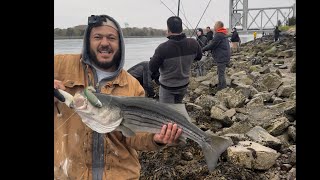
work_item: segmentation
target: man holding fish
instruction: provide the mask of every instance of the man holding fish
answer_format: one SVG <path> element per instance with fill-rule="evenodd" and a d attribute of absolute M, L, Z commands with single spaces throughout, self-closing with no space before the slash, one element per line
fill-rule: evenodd
<path fill-rule="evenodd" d="M 65 103 L 55 103 L 54 127 L 54 175 L 56 179 L 139 179 L 141 168 L 136 150 L 158 150 L 166 145 L 190 138 L 195 141 L 203 148 L 205 157 L 207 161 L 209 170 L 213 170 L 216 165 L 220 155 L 227 147 L 231 145 L 229 141 L 216 136 L 211 138 L 194 125 L 188 121 L 189 117 L 184 108 L 178 105 L 163 104 L 148 98 L 143 98 L 144 91 L 139 82 L 123 69 L 125 48 L 121 29 L 119 25 L 112 17 L 105 15 L 90 16 L 84 38 L 83 51 L 81 55 L 55 55 L 54 60 L 54 83 L 55 93 L 60 101 Z"/>

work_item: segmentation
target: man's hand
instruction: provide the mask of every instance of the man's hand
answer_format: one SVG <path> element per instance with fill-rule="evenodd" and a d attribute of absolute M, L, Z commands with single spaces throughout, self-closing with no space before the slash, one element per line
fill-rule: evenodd
<path fill-rule="evenodd" d="M 54 80 L 54 89 L 60 89 L 65 90 L 66 89 L 62 82 L 58 80 Z M 58 99 L 54 97 L 54 102 L 57 102 L 58 100 Z"/>
<path fill-rule="evenodd" d="M 160 133 L 154 135 L 154 141 L 157 143 L 164 144 L 168 144 L 177 143 L 178 141 L 178 139 L 182 133 L 182 129 L 177 127 L 179 126 L 176 124 L 168 123 L 168 125 L 163 125 L 163 126 Z"/>
<path fill-rule="evenodd" d="M 65 90 L 66 89 L 62 82 L 58 80 L 54 80 L 54 89 L 60 89 Z"/>

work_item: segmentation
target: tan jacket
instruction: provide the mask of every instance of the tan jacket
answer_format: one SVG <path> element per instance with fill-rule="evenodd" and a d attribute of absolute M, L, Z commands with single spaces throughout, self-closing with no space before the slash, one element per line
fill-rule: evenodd
<path fill-rule="evenodd" d="M 65 104 L 57 103 L 54 112 L 54 175 L 55 179 L 69 179 L 73 180 L 84 179 L 92 179 L 92 135 L 93 131 L 86 126 L 81 120 L 79 116 L 72 110 L 68 108 Z M 105 135 L 105 166 L 103 176 L 103 180 L 110 180 L 135 179 L 139 179 L 141 166 L 140 166 L 136 150 L 157 150 L 161 148 L 153 140 L 154 134 L 146 133 L 138 133 L 135 137 L 127 138 L 123 136 L 121 132 L 115 131 Z M 54 58 L 54 78 L 63 82 L 67 89 L 66 91 L 74 95 L 76 91 L 83 89 L 88 83 L 88 79 L 83 69 L 83 65 L 80 61 L 80 55 L 56 55 Z M 105 86 L 101 88 L 101 93 L 125 96 L 144 96 L 144 91 L 139 82 L 123 69 L 118 76 L 113 80 L 108 82 Z M 93 80 L 93 75 L 89 67 L 89 78 Z M 57 116 L 58 112 L 58 108 L 62 114 L 61 118 Z"/>

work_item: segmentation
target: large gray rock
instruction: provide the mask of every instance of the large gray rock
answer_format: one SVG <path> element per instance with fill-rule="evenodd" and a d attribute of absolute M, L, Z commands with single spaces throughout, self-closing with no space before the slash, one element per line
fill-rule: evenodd
<path fill-rule="evenodd" d="M 211 83 L 211 81 L 209 80 L 205 80 L 207 81 L 202 81 L 200 84 L 204 86 L 208 86 L 209 87 Z"/>
<path fill-rule="evenodd" d="M 204 109 L 200 106 L 193 103 L 186 103 L 186 106 L 185 104 L 187 111 L 203 110 L 201 109 Z"/>
<path fill-rule="evenodd" d="M 296 140 L 296 128 L 294 126 L 290 126 L 288 129 L 288 134 L 291 139 L 293 139 L 294 143 Z"/>
<path fill-rule="evenodd" d="M 286 65 L 281 65 L 277 68 L 282 69 L 287 69 L 289 67 Z"/>
<path fill-rule="evenodd" d="M 223 126 L 221 122 L 219 121 L 214 120 L 214 122 L 213 120 L 210 124 L 212 128 L 213 129 L 218 130 L 222 128 L 223 128 Z"/>
<path fill-rule="evenodd" d="M 236 72 L 240 71 L 244 71 L 248 69 L 250 67 L 249 63 L 250 64 L 249 62 L 245 61 L 236 61 L 238 62 L 234 62 L 234 66 L 232 67 L 234 67 Z"/>
<path fill-rule="evenodd" d="M 268 108 L 275 111 L 279 113 L 284 113 L 286 109 L 287 110 L 289 108 L 294 107 L 295 110 L 295 107 L 296 101 L 288 100 L 286 101 L 285 102 L 274 105 L 272 105 L 268 106 Z"/>
<path fill-rule="evenodd" d="M 214 106 L 212 106 L 211 111 L 210 110 L 211 114 L 210 117 L 216 120 L 218 120 L 222 121 L 225 117 L 224 112 L 221 108 Z"/>
<path fill-rule="evenodd" d="M 263 170 L 267 170 L 273 166 L 275 164 L 276 160 L 280 155 L 277 151 L 254 142 L 246 141 L 240 141 L 237 146 L 232 146 L 227 149 L 227 155 L 228 161 L 229 161 L 237 165 L 243 166 L 247 168 L 254 169 Z"/>
<path fill-rule="evenodd" d="M 232 94 L 226 98 L 226 105 L 228 108 L 232 108 L 241 107 L 243 106 L 246 99 L 244 95 L 240 92 L 242 91 L 237 91 L 236 93 Z"/>
<path fill-rule="evenodd" d="M 246 134 L 252 141 L 256 142 L 265 146 L 267 146 L 274 149 L 278 150 L 281 148 L 281 144 L 282 144 L 280 140 L 273 136 L 269 134 L 266 130 L 259 126 L 256 126 L 246 133 Z"/>
<path fill-rule="evenodd" d="M 243 106 L 246 99 L 246 98 L 239 89 L 239 91 L 236 91 L 232 88 L 225 88 L 217 93 L 216 96 L 221 102 L 224 102 L 225 106 L 229 108 L 241 107 Z"/>
<path fill-rule="evenodd" d="M 279 87 L 276 93 L 277 96 L 280 97 L 289 97 L 291 94 L 292 93 L 295 91 L 295 87 L 292 85 L 283 85 Z"/>
<path fill-rule="evenodd" d="M 228 110 L 224 113 L 227 117 L 232 118 L 236 113 L 236 112 L 234 108 Z"/>
<path fill-rule="evenodd" d="M 254 72 L 260 72 L 260 69 L 263 68 L 259 65 L 252 65 L 251 67 L 250 65 L 249 72 L 249 73 Z"/>
<path fill-rule="evenodd" d="M 281 60 L 277 59 L 272 62 L 275 64 L 279 64 L 283 65 L 284 64 L 284 60 Z"/>
<path fill-rule="evenodd" d="M 281 114 L 275 110 L 267 108 L 268 107 L 262 106 L 256 106 L 254 107 L 247 107 L 248 114 L 247 114 L 251 124 L 255 125 L 253 126 L 259 125 L 257 126 L 261 126 L 267 122 L 271 121 L 271 120 L 276 118 Z"/>
<path fill-rule="evenodd" d="M 279 117 L 281 118 L 274 119 L 266 123 L 265 123 L 264 127 L 271 135 L 276 136 L 280 135 L 286 130 L 290 123 L 286 117 Z"/>
<path fill-rule="evenodd" d="M 230 78 L 231 78 L 231 85 L 249 85 L 253 84 L 253 80 L 249 78 L 249 77 L 246 73 L 245 71 L 242 71 L 232 74 Z"/>
<path fill-rule="evenodd" d="M 278 104 L 283 102 L 283 99 L 279 98 L 280 97 L 275 97 L 273 101 L 273 104 Z"/>
<path fill-rule="evenodd" d="M 239 85 L 234 89 L 237 91 L 239 91 L 240 90 L 243 95 L 247 98 L 251 98 L 256 94 L 259 92 L 252 86 L 250 85 Z"/>
<path fill-rule="evenodd" d="M 235 86 L 235 90 L 238 91 L 240 90 L 245 97 L 248 98 L 249 98 L 251 94 L 250 85 L 245 85 L 239 84 L 236 88 Z"/>
<path fill-rule="evenodd" d="M 225 126 L 230 126 L 234 123 L 233 122 L 230 117 L 226 116 L 224 111 L 218 107 L 214 106 L 211 109 L 211 115 L 210 117 L 220 122 Z"/>
<path fill-rule="evenodd" d="M 249 87 L 250 91 L 250 95 L 249 98 L 251 98 L 255 95 L 259 93 L 259 91 L 252 86 Z"/>
<path fill-rule="evenodd" d="M 260 96 L 262 97 L 264 102 L 266 102 L 270 101 L 270 100 L 272 96 L 272 94 L 266 91 L 264 92 L 260 92 L 254 95 L 253 98 L 256 98 Z"/>
<path fill-rule="evenodd" d="M 248 116 L 241 113 L 239 113 L 235 115 L 236 119 L 236 121 L 244 121 L 248 120 Z"/>
<path fill-rule="evenodd" d="M 257 97 L 252 99 L 247 105 L 247 107 L 262 106 L 264 105 L 264 99 L 260 96 Z"/>
<path fill-rule="evenodd" d="M 220 103 L 218 99 L 210 95 L 203 95 L 199 96 L 195 101 L 195 105 L 196 104 L 208 110 L 210 110 L 212 106 L 213 106 Z"/>
<path fill-rule="evenodd" d="M 288 133 L 283 133 L 282 135 L 278 136 L 275 137 L 280 140 L 282 145 L 284 146 L 282 147 L 289 147 L 290 146 Z"/>
<path fill-rule="evenodd" d="M 270 73 L 270 67 L 269 66 L 265 66 L 263 67 L 258 71 L 262 74 L 265 74 Z"/>
<path fill-rule="evenodd" d="M 228 128 L 224 128 L 223 130 L 219 132 L 219 135 L 222 135 L 230 133 L 241 134 L 245 134 L 247 132 L 253 127 L 249 121 L 250 120 L 246 120 L 246 121 L 237 122 L 232 125 L 232 126 Z"/>
<path fill-rule="evenodd" d="M 194 91 L 194 93 L 199 94 L 207 94 L 204 92 L 208 92 L 209 88 L 209 86 L 207 86 L 200 84 Z"/>
<path fill-rule="evenodd" d="M 287 115 L 294 116 L 296 115 L 296 104 L 293 104 L 289 106 L 284 109 L 284 113 Z"/>
<path fill-rule="evenodd" d="M 200 82 L 195 80 L 195 78 L 191 77 L 189 81 L 189 83 L 188 88 L 193 91 L 197 88 L 198 88 L 198 87 L 200 84 Z"/>
<path fill-rule="evenodd" d="M 212 77 L 209 78 L 208 76 L 201 76 L 194 78 L 195 81 L 200 83 L 201 82 L 207 80 L 208 80 Z"/>
<path fill-rule="evenodd" d="M 250 74 L 250 78 L 251 77 L 254 82 L 256 78 L 257 79 L 262 75 L 258 72 L 251 72 Z"/>
<path fill-rule="evenodd" d="M 286 50 L 278 53 L 278 57 L 289 58 L 293 56 L 293 54 L 294 50 L 292 49 L 288 49 L 290 50 Z"/>
<path fill-rule="evenodd" d="M 274 57 L 278 54 L 276 54 L 277 52 L 277 48 L 274 46 L 272 47 L 266 51 L 265 51 L 264 55 L 268 57 Z"/>
<path fill-rule="evenodd" d="M 263 75 L 260 79 L 260 83 L 264 85 L 267 89 L 269 91 L 271 91 L 277 89 L 282 83 L 281 78 L 278 74 L 274 73 L 268 73 L 270 74 Z"/>
<path fill-rule="evenodd" d="M 258 80 L 257 82 L 256 80 L 255 84 L 254 82 L 252 86 L 259 92 L 269 91 L 268 90 L 268 89 L 262 82 Z M 258 78 L 261 79 L 261 77 Z"/>
<path fill-rule="evenodd" d="M 245 141 L 250 139 L 243 134 L 238 134 L 230 133 L 228 134 L 223 135 L 223 137 L 227 137 L 232 139 L 230 140 L 232 140 L 234 144 L 238 144 L 239 141 Z"/>

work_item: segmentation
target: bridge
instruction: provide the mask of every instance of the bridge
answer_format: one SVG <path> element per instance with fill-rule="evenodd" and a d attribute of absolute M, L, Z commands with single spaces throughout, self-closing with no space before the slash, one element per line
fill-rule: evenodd
<path fill-rule="evenodd" d="M 282 25 L 286 23 L 290 17 L 296 17 L 296 3 L 288 7 L 280 7 L 258 8 L 248 8 L 248 0 L 229 0 L 229 27 L 236 27 L 239 34 L 253 33 L 255 30 L 258 34 L 264 32 L 268 33 L 272 32 L 277 25 L 279 20 Z"/>

